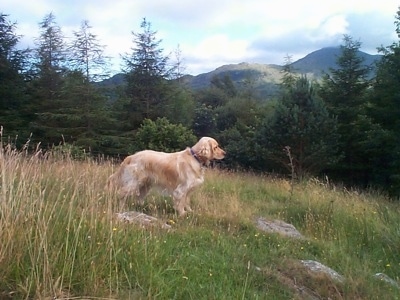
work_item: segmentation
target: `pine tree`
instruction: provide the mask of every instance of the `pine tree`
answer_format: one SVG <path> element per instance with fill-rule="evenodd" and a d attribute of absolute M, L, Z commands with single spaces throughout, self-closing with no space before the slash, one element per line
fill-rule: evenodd
<path fill-rule="evenodd" d="M 123 56 L 124 64 L 124 71 L 127 83 L 126 90 L 126 94 L 129 100 L 128 109 L 130 116 L 130 122 L 134 129 L 146 118 L 153 120 L 163 115 L 162 112 L 165 108 L 163 105 L 165 101 L 166 81 L 171 74 L 171 70 L 167 68 L 168 56 L 163 56 L 163 49 L 159 47 L 162 41 L 156 39 L 156 31 L 152 31 L 151 24 L 144 18 L 141 24 L 142 33 L 132 33 L 134 37 L 133 43 L 136 45 L 131 49 L 133 53 Z"/>
<path fill-rule="evenodd" d="M 342 155 L 342 159 L 338 163 L 331 171 L 332 176 L 352 184 L 368 184 L 368 157 L 367 159 L 364 145 L 366 136 L 365 132 L 369 130 L 370 125 L 365 117 L 366 97 L 370 82 L 368 78 L 370 71 L 370 67 L 363 64 L 364 60 L 359 54 L 359 49 L 361 45 L 360 41 L 355 41 L 349 36 L 345 35 L 343 39 L 345 45 L 341 45 L 341 55 L 337 57 L 337 68 L 331 68 L 329 73 L 324 76 L 319 93 L 326 104 L 329 112 L 337 118 L 338 124 L 338 133 L 340 134 L 339 145 L 339 149 Z"/>
<path fill-rule="evenodd" d="M 379 49 L 383 56 L 377 66 L 377 73 L 370 99 L 370 105 L 368 108 L 368 114 L 379 128 L 375 133 L 373 142 L 374 156 L 373 165 L 374 183 L 388 190 L 393 197 L 400 198 L 400 100 L 400 42 L 395 42 L 391 45 Z M 400 40 L 400 6 L 395 19 L 396 33 Z"/>
<path fill-rule="evenodd" d="M 107 77 L 108 75 L 107 69 L 108 65 L 108 57 L 105 56 L 104 52 L 105 46 L 99 44 L 97 36 L 91 32 L 92 27 L 89 25 L 89 21 L 85 20 L 81 23 L 80 30 L 73 33 L 74 37 L 69 48 L 69 53 L 70 57 L 69 60 L 70 68 L 76 71 L 80 71 L 86 79 L 87 82 L 97 82 Z"/>
<path fill-rule="evenodd" d="M 28 126 L 31 116 L 28 110 L 28 100 L 26 92 L 26 86 L 24 78 L 24 69 L 26 50 L 18 50 L 17 47 L 20 37 L 15 34 L 16 23 L 12 23 L 7 19 L 8 15 L 0 13 L 0 126 L 3 126 L 5 135 L 14 137 L 18 135 L 25 139 L 29 133 Z M 24 143 L 26 141 L 20 141 Z"/>
<path fill-rule="evenodd" d="M 33 54 L 34 66 L 34 77 L 31 83 L 30 92 L 33 96 L 37 119 L 31 125 L 35 140 L 50 145 L 62 142 L 62 132 L 56 129 L 63 127 L 59 119 L 53 113 L 63 106 L 61 99 L 61 92 L 63 85 L 66 72 L 66 48 L 63 35 L 61 29 L 56 23 L 54 14 L 50 13 L 44 17 L 43 21 L 39 24 L 40 28 L 40 36 L 35 40 L 36 47 Z"/>
<path fill-rule="evenodd" d="M 100 45 L 96 36 L 91 31 L 91 27 L 88 21 L 83 21 L 79 31 L 74 31 L 74 37 L 69 48 L 69 61 L 70 67 L 73 71 L 68 74 L 68 81 L 63 91 L 63 101 L 66 103 L 73 103 L 76 110 L 64 115 L 67 123 L 73 128 L 78 127 L 72 123 L 67 121 L 69 119 L 79 119 L 79 129 L 72 138 L 76 144 L 87 148 L 90 147 L 92 151 L 99 150 L 99 144 L 103 134 L 106 134 L 102 130 L 109 121 L 105 110 L 106 100 L 94 83 L 108 75 L 106 70 L 107 64 L 107 58 L 104 54 L 104 46 Z"/>
<path fill-rule="evenodd" d="M 282 95 L 273 115 L 265 119 L 259 130 L 257 139 L 259 142 L 260 149 L 265 149 L 265 154 L 267 158 L 278 163 L 291 171 L 293 167 L 297 177 L 303 177 L 307 175 L 315 175 L 329 165 L 336 162 L 336 149 L 338 136 L 336 132 L 336 120 L 330 116 L 324 104 L 317 96 L 312 85 L 306 77 L 302 76 L 295 81 L 291 86 L 282 88 Z M 290 149 L 291 156 L 293 159 L 293 165 L 289 165 L 289 161 L 286 151 L 288 146 Z"/>

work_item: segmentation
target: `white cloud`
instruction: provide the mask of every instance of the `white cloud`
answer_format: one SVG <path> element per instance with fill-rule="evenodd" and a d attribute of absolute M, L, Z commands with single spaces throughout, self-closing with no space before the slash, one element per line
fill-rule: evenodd
<path fill-rule="evenodd" d="M 364 48 L 372 50 L 382 44 L 387 46 L 396 39 L 393 22 L 399 5 L 398 0 L 371 1 L 359 0 L 306 0 L 302 1 L 282 0 L 205 0 L 201 1 L 193 0 L 178 1 L 174 0 L 151 0 L 143 1 L 121 0 L 68 0 L 38 0 L 34 1 L 18 0 L 2 0 L 3 13 L 10 14 L 10 20 L 18 21 L 18 34 L 24 35 L 23 41 L 24 45 L 29 44 L 33 37 L 38 37 L 38 24 L 46 14 L 53 12 L 59 25 L 67 36 L 71 35 L 73 30 L 78 30 L 82 20 L 88 20 L 98 38 L 100 43 L 106 45 L 107 55 L 114 56 L 116 63 L 114 70 L 119 70 L 119 55 L 129 51 L 132 44 L 132 31 L 140 31 L 140 24 L 143 17 L 152 23 L 152 28 L 158 32 L 157 37 L 163 40 L 162 46 L 168 54 L 180 44 L 187 71 L 193 74 L 209 71 L 225 63 L 238 63 L 243 61 L 265 63 L 282 63 L 287 53 L 295 58 L 326 46 L 339 45 L 344 34 L 348 34 L 361 41 Z"/>

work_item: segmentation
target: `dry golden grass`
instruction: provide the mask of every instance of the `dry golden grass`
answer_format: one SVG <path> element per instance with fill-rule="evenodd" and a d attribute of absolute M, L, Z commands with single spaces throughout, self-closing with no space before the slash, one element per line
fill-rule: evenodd
<path fill-rule="evenodd" d="M 175 216 L 169 197 L 151 194 L 147 205 L 141 208 L 131 203 L 120 202 L 113 193 L 104 189 L 107 178 L 118 167 L 107 161 L 97 161 L 90 159 L 75 161 L 68 156 L 57 153 L 29 156 L 23 151 L 14 151 L 7 146 L 0 149 L 0 270 L 0 298 L 31 299 L 66 299 L 80 296 L 88 298 L 130 298 L 188 299 L 200 296 L 205 299 L 266 299 L 303 299 L 293 285 L 295 281 L 314 294 L 325 295 L 334 299 L 362 299 L 367 295 L 372 299 L 395 299 L 396 290 L 372 279 L 372 273 L 385 272 L 396 280 L 399 276 L 400 214 L 398 203 L 389 203 L 382 195 L 343 189 L 315 179 L 292 186 L 287 180 L 266 176 L 214 170 L 206 170 L 206 183 L 192 195 L 194 213 L 183 219 Z M 117 222 L 115 212 L 140 208 L 164 221 L 174 220 L 172 231 L 153 228 L 148 230 Z M 307 239 L 303 241 L 292 241 L 282 237 L 258 232 L 253 221 L 259 216 L 274 219 L 281 219 L 295 225 Z M 313 277 L 293 262 L 299 259 L 315 259 L 335 269 L 349 279 L 343 284 L 329 283 L 326 278 Z"/>

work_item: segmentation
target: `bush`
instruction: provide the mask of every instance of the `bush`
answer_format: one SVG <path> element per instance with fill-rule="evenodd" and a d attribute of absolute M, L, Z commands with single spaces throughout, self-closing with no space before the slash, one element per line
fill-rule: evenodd
<path fill-rule="evenodd" d="M 197 139 L 191 130 L 180 124 L 171 124 L 167 118 L 159 118 L 154 121 L 149 119 L 145 119 L 135 136 L 135 143 L 133 147 L 135 151 L 146 149 L 150 149 L 158 151 L 173 152 L 182 150 L 189 146 L 195 145 Z"/>

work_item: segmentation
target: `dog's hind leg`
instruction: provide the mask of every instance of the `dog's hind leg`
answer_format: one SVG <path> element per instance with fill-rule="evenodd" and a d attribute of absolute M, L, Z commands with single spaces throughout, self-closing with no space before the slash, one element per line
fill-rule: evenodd
<path fill-rule="evenodd" d="M 145 184 L 141 184 L 136 194 L 137 195 L 138 203 L 141 205 L 143 205 L 145 201 L 145 199 L 147 195 L 151 188 L 151 184 L 147 183 L 143 183 Z"/>

